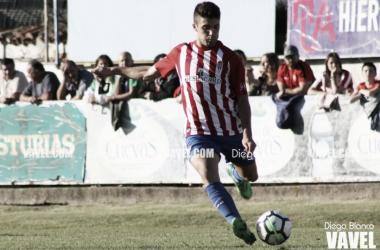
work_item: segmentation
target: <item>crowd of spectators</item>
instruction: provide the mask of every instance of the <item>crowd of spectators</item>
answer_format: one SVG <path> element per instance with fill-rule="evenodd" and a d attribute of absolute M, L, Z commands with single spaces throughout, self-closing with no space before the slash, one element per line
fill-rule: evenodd
<path fill-rule="evenodd" d="M 165 78 L 159 78 L 152 82 L 143 82 L 123 77 L 109 77 L 105 79 L 100 79 L 85 69 L 78 67 L 74 61 L 66 60 L 61 63 L 62 80 L 61 84 L 54 73 L 45 71 L 44 66 L 38 60 L 32 60 L 28 63 L 27 70 L 29 83 L 22 72 L 15 69 L 15 64 L 12 59 L 6 58 L 1 61 L 0 90 L 0 103 L 9 104 L 18 101 L 29 102 L 33 104 L 45 100 L 82 100 L 89 103 L 106 104 L 115 101 L 127 101 L 132 98 L 141 98 L 156 101 L 175 96 L 181 102 L 181 91 L 180 82 L 177 74 L 174 70 Z M 297 47 L 290 45 L 284 48 L 284 61 L 281 65 L 278 56 L 274 53 L 267 53 L 262 56 L 257 75 L 247 62 L 247 58 L 244 52 L 238 49 L 234 52 L 240 57 L 245 69 L 245 76 L 247 89 L 250 96 L 271 96 L 278 100 L 300 95 L 313 95 L 322 96 L 318 100 L 322 102 L 328 99 L 327 96 L 340 94 L 350 96 L 351 102 L 359 100 L 361 96 L 368 97 L 375 97 L 380 91 L 380 83 L 375 80 L 376 74 L 376 66 L 372 63 L 365 63 L 362 68 L 363 82 L 357 84 L 355 89 L 350 72 L 344 69 L 338 53 L 329 53 L 325 60 L 325 71 L 315 79 L 312 69 L 309 64 L 299 59 L 299 55 Z M 132 56 L 129 52 L 122 52 L 119 57 L 119 67 L 134 67 L 134 62 Z M 113 62 L 108 55 L 100 55 L 95 62 L 95 67 L 99 66 L 110 67 L 114 66 Z M 158 54 L 153 61 L 155 63 L 166 56 L 166 54 Z"/>

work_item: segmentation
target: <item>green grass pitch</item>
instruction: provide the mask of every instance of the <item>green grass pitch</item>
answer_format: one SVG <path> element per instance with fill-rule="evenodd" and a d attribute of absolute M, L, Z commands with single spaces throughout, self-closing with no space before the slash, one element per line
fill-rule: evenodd
<path fill-rule="evenodd" d="M 346 224 L 352 221 L 362 224 L 371 224 L 375 225 L 374 234 L 374 242 L 380 250 L 380 201 L 364 201 L 326 202 L 268 202 L 236 201 L 237 206 L 242 216 L 256 235 L 255 226 L 256 221 L 261 214 L 269 210 L 278 210 L 289 216 L 293 226 L 292 236 L 281 246 L 268 246 L 259 239 L 253 246 L 245 245 L 243 241 L 234 236 L 228 224 L 211 203 L 199 204 L 142 204 L 123 206 L 100 205 L 94 206 L 0 206 L 0 249 L 119 249 L 267 249 L 284 250 L 297 249 L 301 250 L 310 249 L 327 249 L 326 231 L 324 227 L 324 222 L 331 222 L 337 224 Z"/>

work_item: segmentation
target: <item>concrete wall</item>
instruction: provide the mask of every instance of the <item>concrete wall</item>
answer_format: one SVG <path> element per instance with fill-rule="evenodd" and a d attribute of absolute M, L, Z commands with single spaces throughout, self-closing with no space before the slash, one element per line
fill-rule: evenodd
<path fill-rule="evenodd" d="M 138 187 L 124 186 L 84 186 L 58 187 L 6 187 L 0 188 L 0 205 L 97 205 L 101 204 L 114 205 L 143 204 L 151 203 L 168 204 L 208 203 L 210 202 L 203 187 L 186 187 L 144 186 Z M 373 200 L 380 199 L 380 183 L 328 184 L 298 185 L 285 185 L 253 186 L 253 198 L 249 201 L 253 202 L 284 201 L 336 201 Z M 232 196 L 234 200 L 243 200 L 237 193 L 234 186 L 228 186 L 227 189 Z"/>

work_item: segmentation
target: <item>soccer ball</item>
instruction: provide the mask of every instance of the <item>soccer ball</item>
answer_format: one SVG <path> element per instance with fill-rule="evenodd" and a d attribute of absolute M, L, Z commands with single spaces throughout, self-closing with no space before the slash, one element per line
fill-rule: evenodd
<path fill-rule="evenodd" d="M 272 245 L 279 245 L 283 243 L 290 237 L 292 225 L 288 217 L 282 213 L 277 211 L 268 211 L 260 216 L 257 222 L 256 227 L 257 233 L 260 239 L 266 243 Z"/>

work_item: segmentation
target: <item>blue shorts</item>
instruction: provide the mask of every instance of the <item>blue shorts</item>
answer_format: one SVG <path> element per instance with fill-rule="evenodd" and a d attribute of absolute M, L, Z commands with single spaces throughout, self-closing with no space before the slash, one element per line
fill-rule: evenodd
<path fill-rule="evenodd" d="M 221 152 L 225 156 L 226 162 L 230 162 L 239 166 L 243 166 L 248 165 L 255 163 L 255 159 L 252 153 L 247 153 L 244 151 L 245 149 L 242 144 L 242 140 L 243 136 L 242 134 L 231 136 L 226 136 L 204 135 L 193 135 L 186 137 L 186 145 L 189 151 L 189 159 L 195 154 L 208 155 L 208 151 L 212 150 L 220 156 Z"/>

